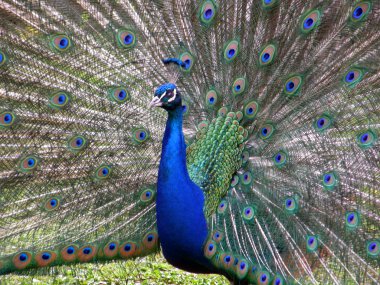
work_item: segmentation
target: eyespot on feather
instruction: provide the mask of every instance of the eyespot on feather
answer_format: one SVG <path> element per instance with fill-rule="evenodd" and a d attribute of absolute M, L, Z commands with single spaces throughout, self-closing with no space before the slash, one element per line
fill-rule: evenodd
<path fill-rule="evenodd" d="M 109 89 L 108 92 L 108 96 L 110 100 L 119 104 L 122 104 L 126 102 L 130 99 L 130 95 L 126 87 L 121 86 L 119 87 L 114 87 Z"/>
<path fill-rule="evenodd" d="M 13 112 L 9 111 L 4 111 L 0 113 L 0 129 L 5 129 L 10 128 L 15 125 L 17 121 L 17 117 Z"/>
<path fill-rule="evenodd" d="M 204 2 L 201 7 L 199 13 L 199 18 L 201 22 L 204 26 L 209 26 L 213 21 L 216 15 L 217 11 L 217 6 L 215 2 L 210 0 L 208 1 L 204 1 Z"/>
<path fill-rule="evenodd" d="M 247 83 L 246 79 L 242 77 L 243 78 L 237 78 L 233 83 L 232 88 L 232 92 L 235 96 L 238 95 L 242 94 L 246 89 Z"/>
<path fill-rule="evenodd" d="M 259 106 L 257 102 L 253 100 L 244 105 L 244 118 L 247 119 L 254 119 L 258 112 L 259 108 Z"/>
<path fill-rule="evenodd" d="M 157 248 L 158 244 L 158 235 L 156 231 L 152 231 L 150 232 L 149 232 L 143 237 L 142 242 L 143 246 L 147 249 L 150 250 Z"/>
<path fill-rule="evenodd" d="M 289 96 L 295 96 L 299 95 L 300 91 L 299 93 L 301 87 L 303 83 L 303 80 L 301 76 L 297 75 L 295 76 L 293 76 L 287 79 L 284 85 L 284 93 Z"/>
<path fill-rule="evenodd" d="M 29 173 L 35 171 L 39 165 L 40 161 L 40 160 L 37 156 L 33 155 L 28 155 L 20 160 L 19 165 L 19 170 L 24 173 Z"/>
<path fill-rule="evenodd" d="M 146 189 L 142 191 L 140 195 L 140 201 L 145 203 L 149 203 L 155 200 L 156 191 L 152 189 Z"/>
<path fill-rule="evenodd" d="M 59 198 L 55 197 L 54 197 L 47 199 L 44 204 L 44 209 L 48 211 L 58 210 L 56 209 L 58 209 L 60 205 L 60 201 Z"/>
<path fill-rule="evenodd" d="M 252 223 L 254 222 L 256 214 L 256 208 L 253 206 L 246 206 L 242 211 L 241 215 L 245 222 Z"/>
<path fill-rule="evenodd" d="M 78 258 L 80 262 L 87 262 L 91 260 L 95 257 L 97 252 L 97 248 L 95 246 L 89 245 L 88 245 L 81 247 L 78 251 Z"/>
<path fill-rule="evenodd" d="M 223 50 L 223 55 L 225 62 L 229 63 L 233 61 L 237 57 L 239 53 L 240 45 L 239 41 L 235 40 L 231 40 L 225 44 L 225 46 Z"/>
<path fill-rule="evenodd" d="M 319 245 L 319 240 L 318 236 L 312 235 L 306 237 L 306 248 L 308 252 L 314 252 L 318 249 Z"/>
<path fill-rule="evenodd" d="M 4 66 L 5 66 L 6 62 L 7 64 L 8 59 L 7 55 L 1 50 L 0 51 L 0 68 Z"/>
<path fill-rule="evenodd" d="M 345 224 L 347 229 L 350 230 L 355 230 L 359 227 L 360 223 L 360 216 L 358 212 L 354 211 L 347 211 L 345 214 Z"/>
<path fill-rule="evenodd" d="M 120 245 L 119 249 L 119 253 L 122 258 L 129 258 L 134 256 L 137 250 L 137 245 L 136 243 L 131 241 L 127 241 Z"/>
<path fill-rule="evenodd" d="M 235 272 L 238 278 L 239 279 L 241 280 L 245 278 L 247 275 L 250 269 L 250 267 L 249 262 L 245 259 L 241 258 L 243 259 L 239 259 L 237 264 L 235 266 Z"/>
<path fill-rule="evenodd" d="M 32 261 L 32 253 L 27 251 L 25 251 L 23 252 L 18 253 L 12 258 L 12 262 L 15 267 L 20 270 L 23 269 L 25 269 Z"/>
<path fill-rule="evenodd" d="M 227 208 L 228 203 L 227 202 L 226 200 L 222 200 L 219 204 L 217 210 L 218 214 L 224 214 Z"/>
<path fill-rule="evenodd" d="M 368 241 L 367 241 L 366 245 L 367 255 L 373 258 L 378 258 L 380 255 L 380 240 L 378 239 L 373 239 Z"/>
<path fill-rule="evenodd" d="M 377 136 L 375 132 L 369 129 L 369 130 L 362 132 L 357 135 L 357 144 L 358 144 L 360 148 L 365 149 L 371 148 L 375 143 L 377 140 Z"/>
<path fill-rule="evenodd" d="M 205 244 L 204 249 L 204 256 L 208 259 L 210 259 L 215 256 L 217 250 L 217 246 L 215 242 L 210 240 Z"/>
<path fill-rule="evenodd" d="M 190 72 L 194 64 L 194 57 L 191 53 L 187 52 L 183 52 L 179 57 L 179 59 L 185 64 L 184 68 L 183 66 L 180 67 L 182 71 L 186 72 Z"/>
<path fill-rule="evenodd" d="M 35 260 L 38 266 L 41 267 L 45 267 L 49 265 L 55 261 L 57 257 L 57 254 L 53 251 L 42 251 L 38 253 L 37 253 L 35 257 Z"/>
<path fill-rule="evenodd" d="M 137 128 L 132 131 L 132 137 L 133 141 L 137 144 L 141 144 L 146 142 L 150 137 L 150 134 L 148 130 L 144 128 L 140 127 L 142 128 Z"/>
<path fill-rule="evenodd" d="M 365 74 L 366 70 L 362 68 L 357 67 L 353 67 L 355 68 L 352 68 L 346 72 L 343 78 L 343 81 L 344 85 L 351 89 L 357 86 L 362 80 Z"/>
<path fill-rule="evenodd" d="M 70 50 L 73 46 L 73 44 L 71 40 L 67 35 L 63 34 L 58 34 L 50 36 L 50 45 L 54 51 L 61 52 L 66 52 Z"/>
<path fill-rule="evenodd" d="M 259 131 L 259 135 L 261 139 L 266 140 L 270 138 L 273 134 L 275 130 L 274 125 L 270 123 L 267 123 L 263 125 Z"/>
<path fill-rule="evenodd" d="M 211 107 L 212 108 L 219 103 L 219 97 L 216 91 L 217 90 L 212 89 L 208 91 L 205 98 L 205 103 L 207 107 Z"/>
<path fill-rule="evenodd" d="M 332 118 L 327 114 L 323 114 L 320 116 L 316 118 L 318 119 L 315 120 L 313 125 L 315 130 L 318 132 L 323 132 L 329 128 L 332 124 Z"/>
<path fill-rule="evenodd" d="M 286 164 L 288 160 L 288 154 L 284 151 L 280 150 L 280 151 L 276 153 L 273 157 L 274 164 L 276 167 L 280 169 L 284 167 Z"/>
<path fill-rule="evenodd" d="M 330 191 L 334 190 L 334 189 L 338 184 L 338 178 L 336 173 L 332 171 L 328 172 L 326 172 L 326 173 L 322 175 L 322 184 L 324 188 L 325 189 Z"/>
<path fill-rule="evenodd" d="M 84 136 L 80 135 L 75 135 L 71 137 L 70 137 L 67 142 L 67 147 L 71 152 L 76 153 L 77 153 L 83 150 L 87 147 L 87 140 Z"/>
<path fill-rule="evenodd" d="M 306 34 L 309 33 L 319 26 L 321 21 L 321 11 L 320 11 L 317 9 L 314 10 L 308 13 L 303 17 L 301 19 L 300 30 L 301 28 L 302 33 Z"/>
<path fill-rule="evenodd" d="M 50 95 L 49 102 L 49 106 L 54 109 L 59 110 L 66 108 L 69 104 L 71 100 L 71 95 L 68 93 L 64 91 L 59 91 Z"/>
<path fill-rule="evenodd" d="M 111 176 L 112 172 L 112 168 L 110 166 L 106 165 L 100 165 L 95 171 L 95 178 L 99 180 L 103 180 L 109 178 Z"/>
<path fill-rule="evenodd" d="M 226 107 L 221 107 L 218 111 L 218 116 L 223 117 L 225 117 L 226 116 L 228 112 L 228 108 Z"/>
<path fill-rule="evenodd" d="M 125 49 L 129 49 L 134 48 L 137 42 L 137 38 L 135 32 L 129 29 L 123 29 L 125 30 L 120 30 L 120 31 L 116 33 L 116 38 L 117 46 L 120 48 Z"/>
<path fill-rule="evenodd" d="M 109 258 L 113 258 L 114 257 L 118 254 L 118 250 L 119 246 L 118 242 L 109 242 L 104 246 L 103 251 L 105 256 Z"/>
<path fill-rule="evenodd" d="M 259 54 L 259 62 L 260 66 L 267 66 L 273 63 L 277 53 L 277 47 L 273 44 L 269 44 L 263 48 Z"/>
<path fill-rule="evenodd" d="M 350 21 L 354 23 L 356 23 L 364 21 L 367 19 L 370 12 L 372 8 L 372 3 L 369 1 L 363 1 L 358 3 L 354 6 L 350 15 Z"/>
<path fill-rule="evenodd" d="M 65 262 L 71 262 L 76 260 L 77 259 L 78 251 L 78 247 L 75 245 L 67 245 L 67 246 L 63 248 L 60 252 L 60 255 Z"/>

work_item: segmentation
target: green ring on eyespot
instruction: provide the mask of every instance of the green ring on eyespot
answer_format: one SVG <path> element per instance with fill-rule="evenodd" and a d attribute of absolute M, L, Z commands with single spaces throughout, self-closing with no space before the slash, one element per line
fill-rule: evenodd
<path fill-rule="evenodd" d="M 327 114 L 322 114 L 322 115 L 316 118 L 313 124 L 314 129 L 318 132 L 322 132 L 321 133 L 328 129 L 331 126 L 332 122 L 332 117 Z"/>
<path fill-rule="evenodd" d="M 148 130 L 144 128 L 137 128 L 132 131 L 132 137 L 133 141 L 137 144 L 145 143 L 150 137 L 150 134 Z"/>
<path fill-rule="evenodd" d="M 95 178 L 101 180 L 102 180 L 106 179 L 110 177 L 112 173 L 112 168 L 110 166 L 106 165 L 102 165 L 95 169 L 94 174 Z"/>
<path fill-rule="evenodd" d="M 205 98 L 205 102 L 206 106 L 212 108 L 218 104 L 219 103 L 218 101 L 219 97 L 217 91 L 213 89 L 210 89 L 206 94 Z"/>
<path fill-rule="evenodd" d="M 280 151 L 276 153 L 273 157 L 273 160 L 276 167 L 282 169 L 280 168 L 284 167 L 288 160 L 288 155 L 285 151 L 281 150 Z"/>
<path fill-rule="evenodd" d="M 378 239 L 373 239 L 368 241 L 367 240 L 366 246 L 367 254 L 371 257 L 376 258 L 380 256 L 380 240 Z"/>
<path fill-rule="evenodd" d="M 354 67 L 350 69 L 344 74 L 344 75 L 342 79 L 343 84 L 347 87 L 352 89 L 353 88 L 357 86 L 362 80 L 366 72 L 366 69 L 358 67 Z"/>
<path fill-rule="evenodd" d="M 39 164 L 40 160 L 37 156 L 33 155 L 28 155 L 20 160 L 19 165 L 19 170 L 24 173 L 28 173 L 34 171 L 35 171 Z"/>
<path fill-rule="evenodd" d="M 263 48 L 262 49 L 259 54 L 259 62 L 260 66 L 267 66 L 274 62 L 273 61 L 276 57 L 277 53 L 277 49 L 276 45 L 272 44 L 268 44 Z"/>
<path fill-rule="evenodd" d="M 218 213 L 221 214 L 225 213 L 226 209 L 227 211 L 228 202 L 226 200 L 222 200 L 219 204 L 217 210 Z"/>
<path fill-rule="evenodd" d="M 255 218 L 256 214 L 256 208 L 252 206 L 246 206 L 242 211 L 241 215 L 243 219 L 247 222 L 253 222 Z"/>
<path fill-rule="evenodd" d="M 301 87 L 303 83 L 303 78 L 299 75 L 295 75 L 290 77 L 285 81 L 284 88 L 284 93 L 289 96 L 297 96 L 300 92 Z"/>
<path fill-rule="evenodd" d="M 369 1 L 362 1 L 358 3 L 352 8 L 352 11 L 350 15 L 350 20 L 351 22 L 356 24 L 357 23 L 365 21 L 368 17 L 368 16 L 372 9 L 372 3 Z"/>
<path fill-rule="evenodd" d="M 0 50 L 0 67 L 4 66 L 7 62 L 8 61 L 8 57 L 7 56 L 4 52 Z"/>
<path fill-rule="evenodd" d="M 202 25 L 208 26 L 212 23 L 216 15 L 217 11 L 217 7 L 216 3 L 212 0 L 207 0 L 209 1 L 204 1 L 204 2 L 201 7 L 199 12 L 199 16 L 198 16 L 200 20 Z"/>
<path fill-rule="evenodd" d="M 183 52 L 179 57 L 180 60 L 184 63 L 185 63 L 185 67 L 181 66 L 180 67 L 180 68 L 182 71 L 187 73 L 190 72 L 194 64 L 195 59 L 193 55 L 189 52 L 185 51 L 187 52 Z"/>
<path fill-rule="evenodd" d="M 249 185 L 251 184 L 253 179 L 252 174 L 250 171 L 247 171 L 245 172 L 241 175 L 240 180 L 243 185 Z"/>
<path fill-rule="evenodd" d="M 244 112 L 243 110 L 244 118 L 247 119 L 254 119 L 258 113 L 259 107 L 258 103 L 256 101 L 252 100 L 253 101 L 249 101 L 244 107 Z"/>
<path fill-rule="evenodd" d="M 73 46 L 72 40 L 65 34 L 58 34 L 50 36 L 50 45 L 53 50 L 59 52 L 66 52 L 70 50 Z"/>
<path fill-rule="evenodd" d="M 114 87 L 109 89 L 108 92 L 108 96 L 111 101 L 121 104 L 124 103 L 130 99 L 130 95 L 126 87 L 122 86 L 118 86 L 120 87 Z"/>
<path fill-rule="evenodd" d="M 261 127 L 259 131 L 259 135 L 261 139 L 266 140 L 270 138 L 273 134 L 275 130 L 274 125 L 270 123 L 266 123 Z"/>
<path fill-rule="evenodd" d="M 17 121 L 17 117 L 13 112 L 9 111 L 4 111 L 0 113 L 0 129 L 8 129 L 15 125 L 15 124 Z"/>
<path fill-rule="evenodd" d="M 290 197 L 286 197 L 286 199 L 284 201 L 284 207 L 287 213 L 292 215 L 297 213 L 299 208 L 298 200 L 297 198 L 293 196 L 288 196 Z"/>
<path fill-rule="evenodd" d="M 154 200 L 156 193 L 156 191 L 152 189 L 149 188 L 142 191 L 140 195 L 140 201 L 146 203 L 152 202 Z"/>
<path fill-rule="evenodd" d="M 84 136 L 80 135 L 75 135 L 71 137 L 70 137 L 67 142 L 67 147 L 71 152 L 76 153 L 86 148 L 87 146 L 87 140 Z"/>
<path fill-rule="evenodd" d="M 374 145 L 378 138 L 375 132 L 369 129 L 369 130 L 362 132 L 357 135 L 357 142 L 360 148 L 364 149 L 368 149 L 372 147 Z"/>
<path fill-rule="evenodd" d="M 325 173 L 322 175 L 322 184 L 325 189 L 330 191 L 334 189 L 337 186 L 338 182 L 338 178 L 337 174 L 334 171 L 330 171 Z"/>
<path fill-rule="evenodd" d="M 50 94 L 48 105 L 52 108 L 58 110 L 60 110 L 66 108 L 69 104 L 71 100 L 71 96 L 68 92 L 64 91 L 63 90 Z"/>
<path fill-rule="evenodd" d="M 134 48 L 137 42 L 137 38 L 135 32 L 129 29 L 124 29 L 119 31 L 118 31 L 115 36 L 117 45 L 119 48 L 128 49 Z"/>
<path fill-rule="evenodd" d="M 358 228 L 360 223 L 360 216 L 358 212 L 354 211 L 347 211 L 345 215 L 345 224 L 347 229 L 350 230 L 354 230 Z"/>
<path fill-rule="evenodd" d="M 233 61 L 238 55 L 240 51 L 240 45 L 239 41 L 235 40 L 230 40 L 230 41 L 226 43 L 223 50 L 223 54 L 224 60 L 228 63 Z"/>
<path fill-rule="evenodd" d="M 240 78 L 235 79 L 232 85 L 232 92 L 234 96 L 239 95 L 245 92 L 247 88 L 247 81 L 244 77 L 240 77 Z"/>
<path fill-rule="evenodd" d="M 307 14 L 301 18 L 300 25 L 300 29 L 302 33 L 307 34 L 314 30 L 320 25 L 321 21 L 321 11 L 317 9 L 314 10 L 310 11 Z"/>
<path fill-rule="evenodd" d="M 319 240 L 318 236 L 314 235 L 308 235 L 306 238 L 306 247 L 308 252 L 314 252 L 318 249 L 319 245 Z"/>

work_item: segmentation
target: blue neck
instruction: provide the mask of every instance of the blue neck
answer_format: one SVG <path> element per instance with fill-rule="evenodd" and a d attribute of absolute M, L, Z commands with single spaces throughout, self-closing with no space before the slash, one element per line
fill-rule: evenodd
<path fill-rule="evenodd" d="M 182 130 L 182 108 L 179 107 L 172 111 L 168 111 L 168 118 L 162 145 L 162 152 L 158 176 L 157 191 L 157 219 L 158 233 L 165 258 L 173 265 L 184 270 L 195 272 L 211 272 L 211 266 L 208 260 L 203 256 L 203 247 L 208 234 L 207 225 L 203 210 L 204 202 L 204 196 L 202 191 L 196 184 L 192 182 L 188 174 L 186 164 L 186 147 Z"/>

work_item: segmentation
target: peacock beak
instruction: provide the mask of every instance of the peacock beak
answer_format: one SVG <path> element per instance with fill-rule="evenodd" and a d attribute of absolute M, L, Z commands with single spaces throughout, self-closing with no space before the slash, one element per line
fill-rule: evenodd
<path fill-rule="evenodd" d="M 163 105 L 163 104 L 160 100 L 160 98 L 155 96 L 151 102 L 150 101 L 149 108 L 155 107 L 159 107 Z"/>

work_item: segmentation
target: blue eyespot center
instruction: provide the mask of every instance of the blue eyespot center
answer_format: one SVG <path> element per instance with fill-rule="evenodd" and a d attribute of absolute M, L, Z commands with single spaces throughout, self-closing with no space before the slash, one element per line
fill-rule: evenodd
<path fill-rule="evenodd" d="M 132 247 L 131 246 L 130 244 L 126 244 L 124 247 L 124 249 L 126 252 L 130 251 Z"/>
<path fill-rule="evenodd" d="M 289 81 L 291 82 L 288 82 L 286 86 L 287 90 L 288 91 L 292 91 L 294 89 L 295 85 L 293 81 Z"/>
<path fill-rule="evenodd" d="M 209 9 L 205 10 L 204 14 L 204 18 L 207 20 L 209 20 L 213 15 L 213 11 L 210 7 Z"/>
<path fill-rule="evenodd" d="M 249 210 L 248 208 L 245 212 L 246 215 L 249 215 L 251 212 L 250 208 Z"/>
<path fill-rule="evenodd" d="M 276 285 L 280 285 L 281 283 L 281 279 L 277 278 L 275 282 Z"/>
<path fill-rule="evenodd" d="M 264 0 L 265 4 L 269 4 L 273 1 L 271 0 L 265 0 L 265 2 Z"/>
<path fill-rule="evenodd" d="M 28 255 L 26 253 L 22 253 L 21 255 L 20 253 L 19 259 L 20 261 L 24 262 L 28 259 Z"/>
<path fill-rule="evenodd" d="M 235 49 L 230 49 L 227 54 L 228 58 L 232 58 L 235 54 L 236 53 Z"/>
<path fill-rule="evenodd" d="M 264 53 L 262 57 L 262 61 L 265 62 L 267 62 L 270 58 L 270 54 L 268 53 Z"/>
<path fill-rule="evenodd" d="M 322 118 L 318 120 L 317 124 L 319 128 L 322 128 L 323 127 L 325 123 L 325 120 L 326 119 Z"/>
<path fill-rule="evenodd" d="M 330 182 L 331 178 L 332 178 L 330 174 L 326 174 L 324 177 L 324 181 L 327 183 Z"/>
<path fill-rule="evenodd" d="M 69 42 L 67 38 L 62 38 L 59 43 L 59 48 L 60 48 L 62 49 L 67 47 Z"/>
<path fill-rule="evenodd" d="M 214 103 L 215 99 L 214 97 L 210 97 L 209 100 L 210 103 Z"/>
<path fill-rule="evenodd" d="M 253 113 L 253 109 L 251 106 L 250 108 L 248 108 L 247 112 L 249 113 L 247 114 L 252 114 Z"/>
<path fill-rule="evenodd" d="M 139 138 L 143 140 L 144 138 L 145 140 L 146 134 L 145 132 L 144 132 L 140 132 L 139 137 Z"/>
<path fill-rule="evenodd" d="M 222 203 L 220 204 L 220 208 L 222 208 L 226 205 L 223 203 Z"/>
<path fill-rule="evenodd" d="M 313 244 L 315 240 L 314 237 L 310 237 L 308 241 L 308 244 L 311 245 Z"/>
<path fill-rule="evenodd" d="M 353 17 L 356 19 L 358 19 L 362 16 L 363 12 L 363 9 L 361 7 L 357 7 L 354 11 L 353 13 Z"/>
<path fill-rule="evenodd" d="M 33 167 L 35 163 L 35 160 L 33 158 L 29 158 L 27 162 L 27 163 L 29 167 Z"/>
<path fill-rule="evenodd" d="M 268 129 L 267 128 L 263 128 L 262 131 L 262 135 L 265 136 L 267 135 L 268 131 Z"/>
<path fill-rule="evenodd" d="M 68 255 L 69 254 L 70 255 L 74 253 L 75 251 L 74 247 L 70 246 L 71 247 L 68 247 L 66 251 Z"/>
<path fill-rule="evenodd" d="M 0 54 L 0 63 L 2 63 L 4 58 L 3 54 L 1 52 Z"/>
<path fill-rule="evenodd" d="M 76 146 L 80 147 L 83 143 L 83 139 L 82 138 L 78 138 L 76 141 Z"/>
<path fill-rule="evenodd" d="M 369 136 L 366 132 L 365 134 L 362 134 L 360 139 L 362 143 L 366 143 L 368 140 Z"/>
<path fill-rule="evenodd" d="M 282 157 L 281 154 L 277 154 L 276 157 L 276 162 L 280 162 Z"/>
<path fill-rule="evenodd" d="M 214 245 L 212 244 L 210 244 L 208 248 L 209 251 L 212 251 L 214 249 Z"/>
<path fill-rule="evenodd" d="M 226 263 L 229 263 L 231 261 L 231 257 L 230 256 L 226 256 L 224 260 L 225 260 Z"/>
<path fill-rule="evenodd" d="M 150 242 L 154 240 L 154 236 L 153 235 L 149 235 L 147 238 L 148 242 Z"/>
<path fill-rule="evenodd" d="M 351 71 L 347 73 L 346 77 L 346 81 L 350 83 L 351 82 L 353 81 L 355 77 L 355 73 L 352 71 Z"/>
<path fill-rule="evenodd" d="M 146 192 L 145 195 L 148 199 L 151 195 L 151 192 Z"/>
<path fill-rule="evenodd" d="M 123 90 L 121 90 L 118 95 L 118 97 L 121 101 L 122 100 L 126 98 L 126 92 Z"/>
<path fill-rule="evenodd" d="M 43 260 L 47 260 L 50 259 L 51 255 L 48 253 L 43 253 L 41 257 L 42 257 Z"/>
<path fill-rule="evenodd" d="M 348 216 L 348 221 L 351 222 L 354 220 L 355 216 L 353 213 Z"/>
<path fill-rule="evenodd" d="M 59 104 L 63 104 L 65 102 L 66 98 L 66 96 L 62 94 L 58 97 L 58 102 Z"/>
<path fill-rule="evenodd" d="M 307 18 L 304 22 L 304 28 L 307 29 L 311 28 L 314 22 L 315 21 L 311 18 Z"/>
<path fill-rule="evenodd" d="M 4 118 L 4 122 L 8 124 L 10 123 L 12 119 L 12 115 L 10 114 L 5 114 Z"/>
<path fill-rule="evenodd" d="M 292 200 L 290 199 L 288 199 L 286 203 L 287 207 L 290 207 L 292 204 Z"/>
<path fill-rule="evenodd" d="M 83 254 L 87 255 L 91 253 L 92 251 L 92 249 L 88 247 L 87 247 L 83 249 Z"/>
<path fill-rule="evenodd" d="M 266 281 L 267 277 L 264 273 L 261 277 L 261 281 L 264 282 Z"/>
<path fill-rule="evenodd" d="M 109 171 L 107 168 L 103 168 L 102 170 L 102 174 L 105 175 L 106 175 L 110 172 Z"/>
<path fill-rule="evenodd" d="M 377 244 L 374 242 L 369 245 L 369 249 L 371 252 L 375 251 L 376 247 L 377 249 Z"/>
<path fill-rule="evenodd" d="M 50 204 L 53 208 L 54 207 L 57 205 L 57 200 L 56 199 L 52 199 L 51 201 L 50 199 Z"/>
<path fill-rule="evenodd" d="M 109 243 L 109 250 L 111 250 L 111 251 L 115 249 L 116 248 L 116 244 L 115 243 L 111 243 L 110 245 Z"/>
<path fill-rule="evenodd" d="M 133 35 L 129 34 L 127 34 L 124 38 L 124 43 L 127 45 L 131 44 L 133 41 Z"/>

